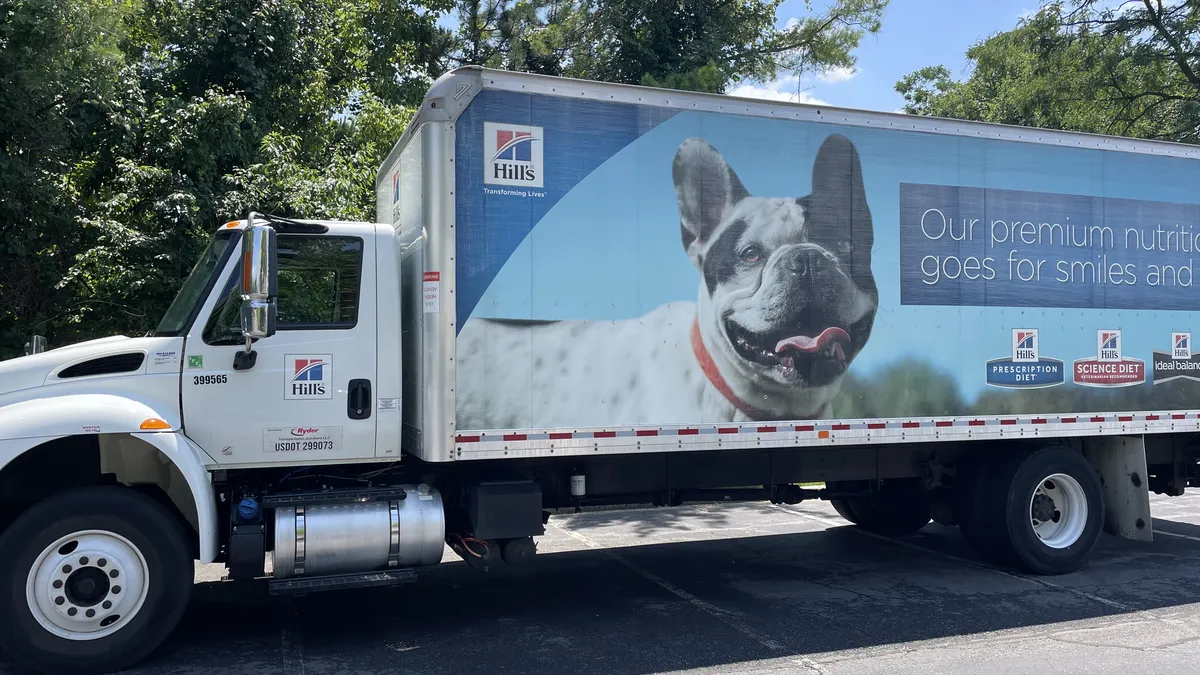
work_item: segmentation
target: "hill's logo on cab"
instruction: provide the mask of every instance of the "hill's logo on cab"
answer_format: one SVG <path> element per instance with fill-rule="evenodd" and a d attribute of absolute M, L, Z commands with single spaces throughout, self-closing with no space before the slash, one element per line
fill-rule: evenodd
<path fill-rule="evenodd" d="M 300 399 L 332 399 L 332 355 L 287 355 L 286 360 L 288 367 L 285 371 L 287 378 L 285 393 L 285 399 L 291 400 Z"/>
<path fill-rule="evenodd" d="M 543 153 L 543 127 L 520 125 L 484 122 L 484 184 L 531 187 L 540 188 L 544 186 Z"/>

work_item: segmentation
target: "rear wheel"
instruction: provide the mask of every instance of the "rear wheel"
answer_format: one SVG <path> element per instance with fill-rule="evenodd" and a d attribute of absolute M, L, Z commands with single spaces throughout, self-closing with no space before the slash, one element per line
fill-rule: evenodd
<path fill-rule="evenodd" d="M 192 564 L 187 543 L 174 516 L 154 500 L 124 487 L 94 487 L 63 493 L 34 506 L 20 516 L 0 538 L 0 610 L 11 620 L 0 622 L 0 648 L 31 669 L 47 673 L 98 673 L 119 670 L 138 662 L 160 645 L 182 617 L 192 588 Z"/>
<path fill-rule="evenodd" d="M 857 524 L 858 520 L 852 509 L 849 500 L 843 499 L 829 499 L 830 503 L 837 513 L 843 518 L 853 524 Z"/>
<path fill-rule="evenodd" d="M 847 505 L 853 518 L 846 518 L 864 530 L 883 535 L 893 536 L 913 533 L 921 529 L 931 521 L 931 512 L 923 491 L 915 484 L 885 484 L 883 489 L 872 494 L 847 500 Z"/>
<path fill-rule="evenodd" d="M 1098 541 L 1103 524 L 1105 507 L 1101 482 L 1094 468 L 1082 455 L 1066 448 L 1049 447 L 1032 452 L 1017 453 L 986 466 L 966 487 L 970 492 L 962 496 L 968 508 L 962 531 L 970 543 L 985 556 L 999 562 L 1016 565 L 1032 573 L 1050 575 L 1069 573 L 1081 567 Z"/>

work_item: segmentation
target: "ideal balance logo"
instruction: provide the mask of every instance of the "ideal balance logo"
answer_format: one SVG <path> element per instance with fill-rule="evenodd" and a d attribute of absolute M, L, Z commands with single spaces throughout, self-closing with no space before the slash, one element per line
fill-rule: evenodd
<path fill-rule="evenodd" d="M 1064 365 L 1062 360 L 1039 356 L 1039 329 L 1012 329 L 1012 350 L 1009 358 L 992 359 L 987 362 L 986 383 L 992 386 L 1007 388 L 1025 389 L 1049 387 L 1064 384 Z"/>
<path fill-rule="evenodd" d="M 284 398 L 290 400 L 301 399 L 332 399 L 332 367 L 330 355 L 289 356 L 287 361 L 290 365 Z"/>
<path fill-rule="evenodd" d="M 484 184 L 531 187 L 540 188 L 544 186 L 543 156 L 543 127 L 485 122 L 484 137 Z"/>
<path fill-rule="evenodd" d="M 1154 385 L 1180 379 L 1200 382 L 1200 353 L 1193 354 L 1190 347 L 1191 339 L 1191 332 L 1171 332 L 1171 352 L 1154 350 L 1152 359 L 1153 367 L 1152 381 Z"/>
<path fill-rule="evenodd" d="M 1102 330 L 1097 331 L 1097 355 L 1074 361 L 1074 382 L 1079 385 L 1097 387 L 1123 387 L 1145 383 L 1145 365 L 1143 360 L 1122 356 L 1122 336 L 1120 330 Z"/>

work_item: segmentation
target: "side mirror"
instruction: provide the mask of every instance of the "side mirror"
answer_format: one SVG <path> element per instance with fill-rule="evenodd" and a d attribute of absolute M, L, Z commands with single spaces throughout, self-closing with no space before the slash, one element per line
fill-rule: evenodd
<path fill-rule="evenodd" d="M 276 231 L 272 227 L 265 225 L 256 225 L 251 213 L 248 225 L 242 235 L 242 302 L 240 313 L 242 334 L 246 340 L 246 349 L 235 358 L 234 370 L 252 369 L 256 359 L 252 344 L 254 340 L 270 337 L 276 333 L 277 307 L 276 300 L 278 291 Z"/>
<path fill-rule="evenodd" d="M 34 335 L 25 345 L 25 355 L 31 355 L 41 353 L 47 351 L 47 340 L 44 336 L 38 335 Z"/>

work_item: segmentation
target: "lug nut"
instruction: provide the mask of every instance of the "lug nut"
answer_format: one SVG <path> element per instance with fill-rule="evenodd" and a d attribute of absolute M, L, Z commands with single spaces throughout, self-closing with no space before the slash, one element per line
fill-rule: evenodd
<path fill-rule="evenodd" d="M 72 617 L 76 615 L 78 613 L 76 607 L 72 607 L 67 610 L 67 614 Z"/>
<path fill-rule="evenodd" d="M 115 569 L 114 569 L 109 572 L 109 577 L 114 579 L 118 577 L 119 575 L 119 570 Z"/>
<path fill-rule="evenodd" d="M 61 596 L 57 597 L 56 597 L 54 601 L 56 605 L 62 606 L 65 602 L 65 598 Z"/>
<path fill-rule="evenodd" d="M 105 558 L 101 558 L 97 560 L 97 564 L 99 567 L 103 567 L 107 565 L 107 561 Z"/>
<path fill-rule="evenodd" d="M 79 564 L 82 565 L 87 565 L 89 561 L 88 557 L 84 556 L 79 559 Z"/>

